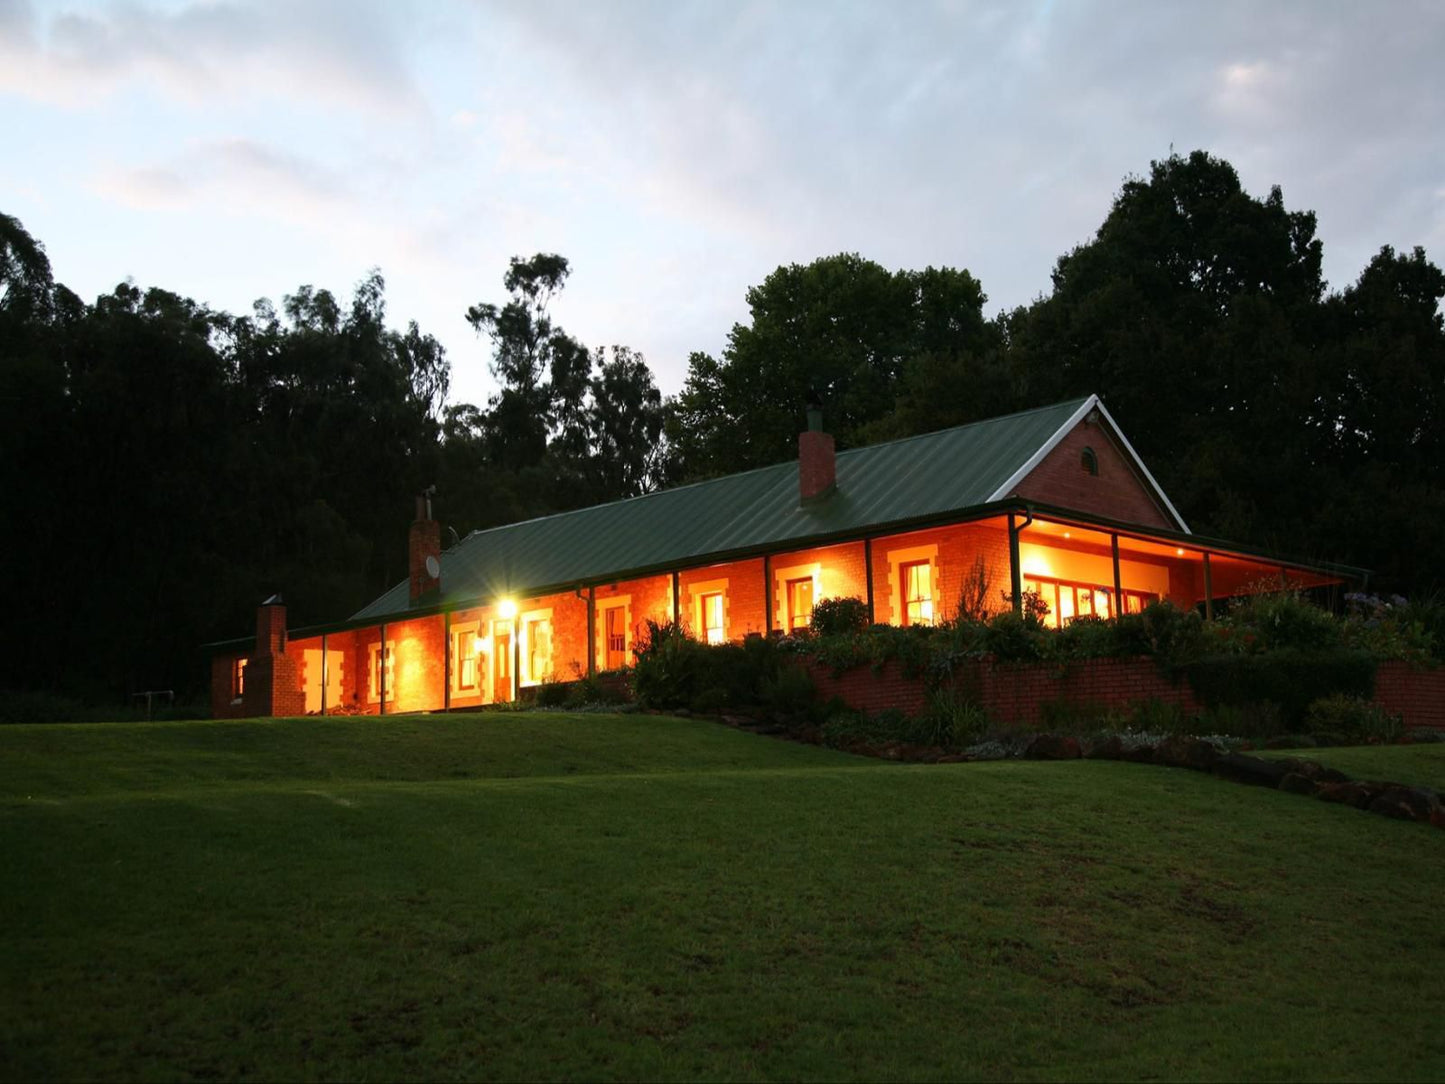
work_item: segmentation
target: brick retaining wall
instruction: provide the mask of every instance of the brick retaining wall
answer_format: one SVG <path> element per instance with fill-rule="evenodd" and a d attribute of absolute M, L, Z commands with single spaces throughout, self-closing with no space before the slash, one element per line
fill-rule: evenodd
<path fill-rule="evenodd" d="M 1402 662 L 1386 662 L 1379 665 L 1376 675 L 1374 700 L 1389 712 L 1403 716 L 1407 725 L 1445 729 L 1445 668 L 1430 670 L 1417 670 Z"/>
<path fill-rule="evenodd" d="M 1042 721 L 1044 705 L 1059 701 L 1097 705 L 1122 712 L 1141 702 L 1158 701 L 1178 706 L 1188 716 L 1202 711 L 1187 681 L 1170 682 L 1149 658 L 1114 659 L 1102 658 L 1064 665 L 1040 663 L 998 663 L 987 659 L 970 661 L 953 678 L 958 688 L 980 704 L 994 720 L 1024 726 L 1038 726 Z M 830 667 L 814 662 L 810 670 L 819 696 L 824 702 L 836 696 L 854 708 L 872 713 L 895 707 L 913 715 L 926 707 L 927 698 L 922 677 L 906 677 L 896 662 L 887 662 L 879 673 L 865 665 L 836 676 Z M 1377 671 L 1375 701 L 1391 713 L 1402 715 L 1407 726 L 1445 728 L 1445 668 L 1424 671 L 1412 669 L 1405 663 L 1386 662 Z"/>

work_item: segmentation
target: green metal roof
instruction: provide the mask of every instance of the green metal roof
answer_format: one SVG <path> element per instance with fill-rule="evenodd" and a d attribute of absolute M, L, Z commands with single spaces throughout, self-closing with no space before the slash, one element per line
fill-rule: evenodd
<path fill-rule="evenodd" d="M 442 605 L 576 583 L 599 582 L 646 570 L 702 563 L 707 557 L 809 541 L 982 506 L 1004 495 L 1002 491 L 1047 448 L 1069 421 L 1096 398 L 1090 397 L 891 442 L 839 452 L 836 466 L 837 492 L 812 504 L 800 506 L 796 460 L 625 500 L 475 532 L 441 555 Z M 405 615 L 409 610 L 409 587 L 405 580 L 356 613 L 353 620 Z"/>

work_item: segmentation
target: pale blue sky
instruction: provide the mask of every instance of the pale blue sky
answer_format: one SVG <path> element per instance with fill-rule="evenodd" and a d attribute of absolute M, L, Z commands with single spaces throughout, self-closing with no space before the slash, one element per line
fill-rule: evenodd
<path fill-rule="evenodd" d="M 991 313 L 1046 292 L 1054 259 L 1097 229 L 1124 175 L 1145 172 L 1151 159 L 1202 147 L 1231 161 L 1257 195 L 1280 183 L 1290 208 L 1316 210 L 1332 286 L 1345 286 L 1380 245 L 1421 246 L 1445 263 L 1445 3 L 1429 3 L 907 2 L 891 4 L 807 3 L 366 2 L 0 0 L 0 206 L 46 244 L 57 276 L 89 300 L 124 279 L 167 287 L 233 312 L 310 282 L 344 296 L 372 265 L 385 273 L 392 321 L 415 319 L 449 348 L 455 400 L 485 401 L 487 352 L 462 319 L 468 304 L 499 299 L 508 257 L 555 250 L 573 261 L 573 277 L 555 312 L 570 331 L 591 345 L 626 344 L 644 352 L 665 392 L 680 387 L 689 350 L 720 351 L 731 324 L 746 317 L 745 291 L 780 264 L 853 250 L 891 267 L 965 266 L 983 281 Z"/>

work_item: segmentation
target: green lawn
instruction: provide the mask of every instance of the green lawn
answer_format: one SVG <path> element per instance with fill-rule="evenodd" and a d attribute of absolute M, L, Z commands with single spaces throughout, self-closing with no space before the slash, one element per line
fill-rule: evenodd
<path fill-rule="evenodd" d="M 0 728 L 0 1078 L 830 1079 L 928 1078 L 1442 1079 L 1445 1075 L 1439 992 L 1445 953 L 1445 832 L 1179 770 L 1100 762 L 896 766 L 739 733 L 709 723 L 642 716 L 500 716 Z M 1436 746 L 1361 752 L 1399 756 L 1383 774 L 1423 783 L 1441 774 Z M 1320 760 L 1372 775 L 1332 751 Z"/>

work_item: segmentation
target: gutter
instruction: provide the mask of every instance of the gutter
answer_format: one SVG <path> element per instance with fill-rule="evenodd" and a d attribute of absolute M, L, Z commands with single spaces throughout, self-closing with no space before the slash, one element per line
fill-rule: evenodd
<path fill-rule="evenodd" d="M 882 535 L 952 525 L 961 525 L 1012 513 L 1024 515 L 1028 524 L 1038 517 L 1079 527 L 1098 529 L 1139 541 L 1167 540 L 1189 549 L 1267 561 L 1277 567 L 1336 574 L 1345 579 L 1367 580 L 1371 571 L 1360 567 L 1288 557 L 1257 548 L 1168 528 L 1153 528 L 1014 497 L 958 510 L 940 512 L 872 525 L 863 531 L 856 527 L 779 540 L 710 553 L 693 558 L 610 571 L 605 574 L 546 585 L 520 585 L 509 588 L 509 594 L 527 598 L 578 591 L 621 581 L 684 571 L 775 554 L 780 546 L 801 549 L 872 540 Z M 288 638 L 300 638 L 449 613 L 491 604 L 485 597 L 478 595 L 438 602 L 425 606 L 287 630 Z M 245 637 L 202 644 L 202 650 L 214 653 L 241 648 L 255 641 Z"/>

